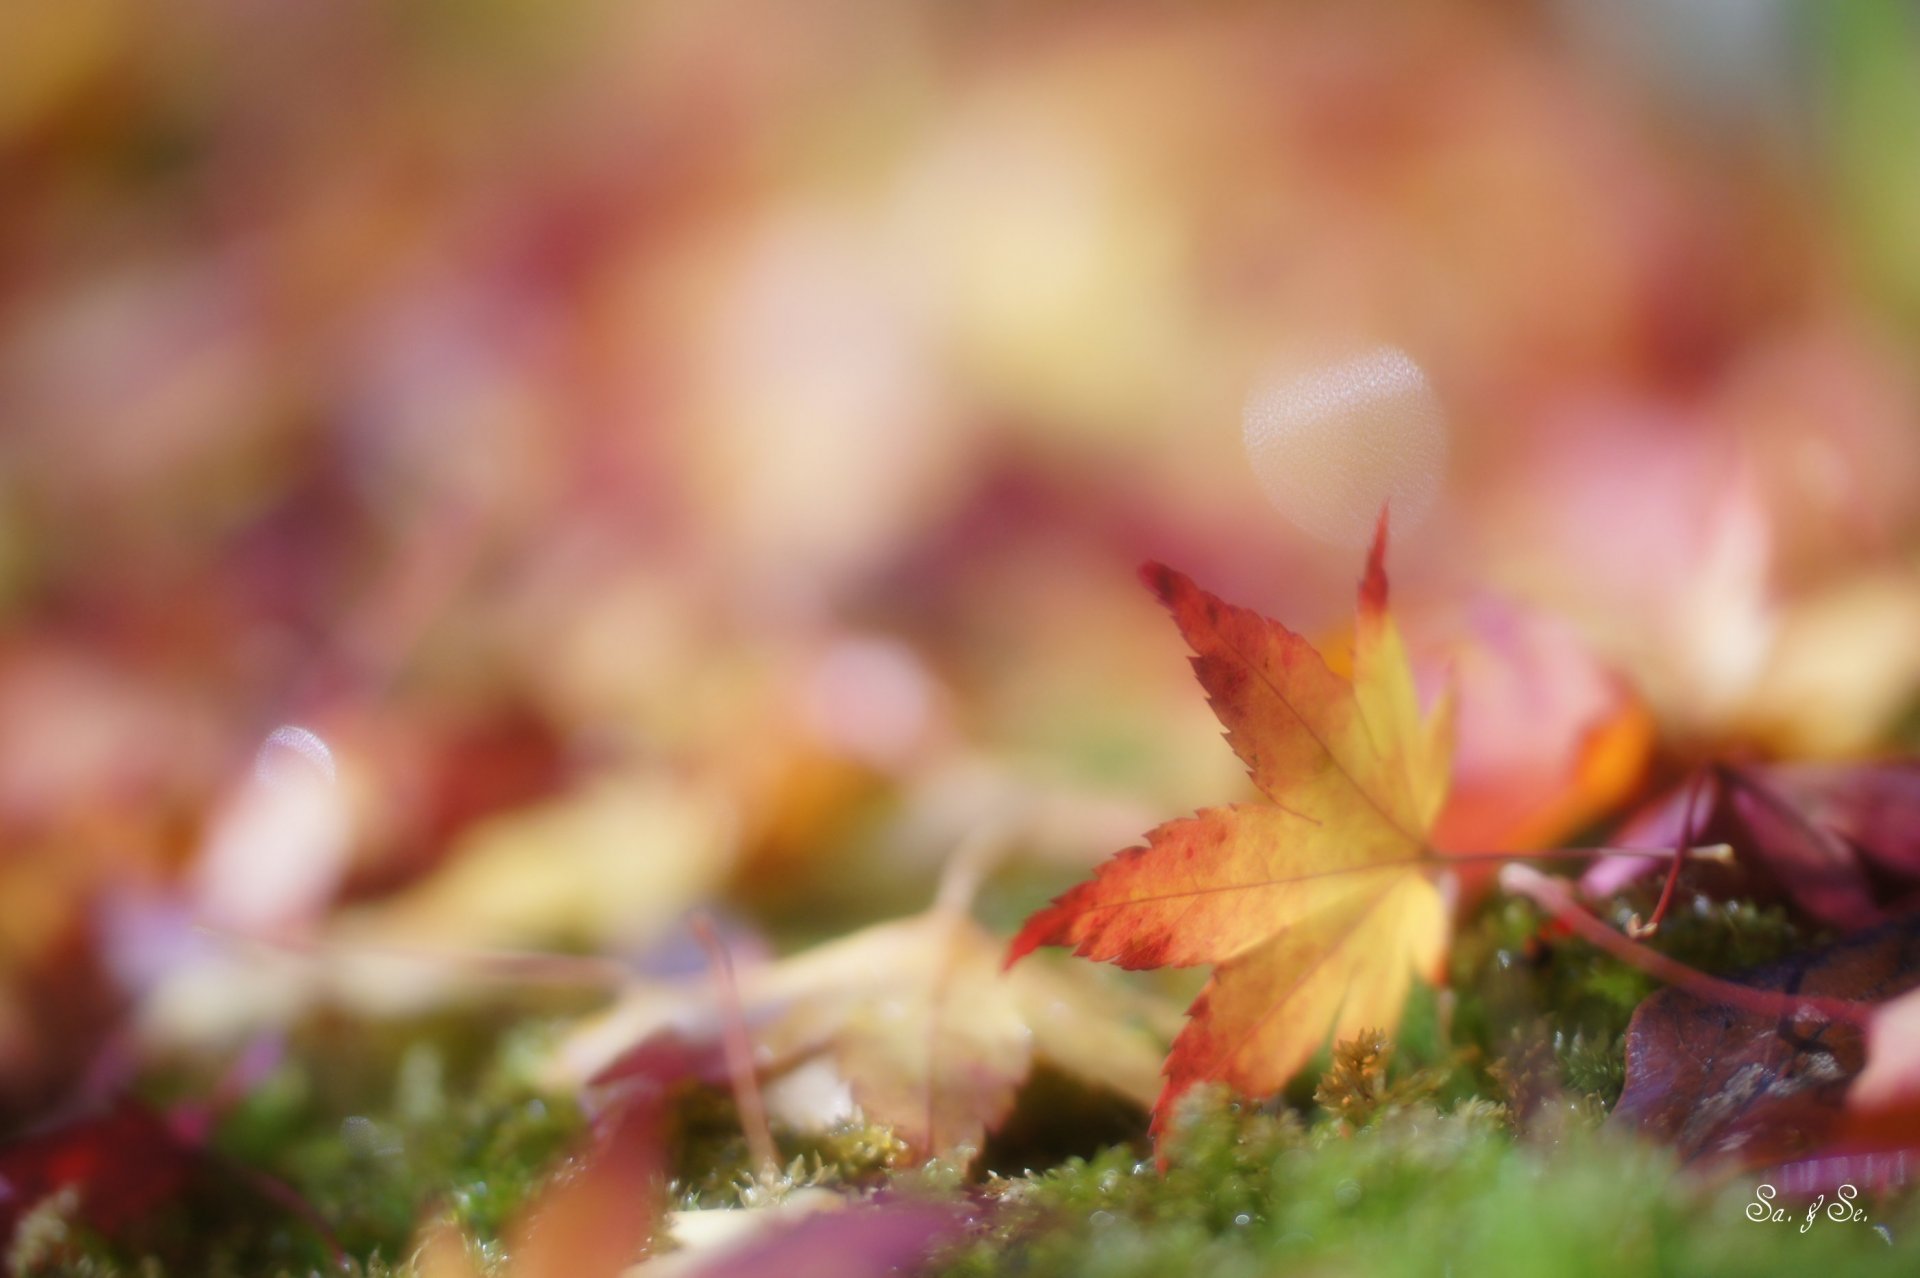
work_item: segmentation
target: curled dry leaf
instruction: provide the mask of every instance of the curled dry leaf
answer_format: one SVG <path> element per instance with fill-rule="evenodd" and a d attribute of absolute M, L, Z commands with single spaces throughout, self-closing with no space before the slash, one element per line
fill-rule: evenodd
<path fill-rule="evenodd" d="M 1011 1109 L 1018 1088 L 1038 1059 L 1146 1105 L 1152 1100 L 1170 1010 L 1156 1000 L 1120 991 L 1082 971 L 1038 965 L 1003 976 L 999 970 L 1000 943 L 951 902 L 920 915 L 875 926 L 771 964 L 740 966 L 737 976 L 742 1008 L 759 1074 L 775 1081 L 821 1060 L 830 1063 L 866 1116 L 893 1129 L 916 1159 L 975 1150 Z M 680 1053 L 720 1042 L 724 1015 L 707 980 L 643 985 L 565 1038 L 549 1063 L 548 1080 L 557 1086 L 580 1087 L 615 1068 L 630 1052 L 646 1053 L 664 1032 L 676 1034 Z M 706 1052 L 710 1076 L 719 1055 Z"/>
<path fill-rule="evenodd" d="M 1162 1130 L 1173 1102 L 1194 1085 L 1216 1080 L 1253 1096 L 1280 1088 L 1326 1041 L 1397 1024 L 1414 973 L 1438 977 L 1446 945 L 1448 911 L 1433 880 L 1428 835 L 1447 793 L 1450 727 L 1446 708 L 1423 719 L 1405 651 L 1387 606 L 1384 516 L 1361 585 L 1351 679 L 1337 674 L 1307 641 L 1273 620 L 1223 603 L 1171 569 L 1150 565 L 1144 573 L 1195 652 L 1194 668 L 1235 750 L 1270 803 L 1207 809 L 1153 829 L 1145 846 L 1124 851 L 1028 921 L 1010 949 L 1009 963 L 1044 945 L 1072 946 L 1077 954 L 1136 968 L 1215 965 L 1165 1063 L 1166 1084 L 1155 1108 L 1156 1131 Z"/>

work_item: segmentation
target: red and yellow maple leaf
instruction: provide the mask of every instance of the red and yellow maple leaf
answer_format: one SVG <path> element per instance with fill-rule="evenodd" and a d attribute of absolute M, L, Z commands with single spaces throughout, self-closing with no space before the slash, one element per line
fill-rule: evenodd
<path fill-rule="evenodd" d="M 1360 590 L 1351 678 L 1335 672 L 1308 641 L 1273 620 L 1224 603 L 1173 570 L 1152 564 L 1142 571 L 1196 653 L 1193 665 L 1230 742 L 1270 802 L 1213 808 L 1166 823 L 1028 920 L 1009 950 L 1009 965 L 1040 945 L 1072 946 L 1077 954 L 1132 968 L 1215 965 L 1164 1065 L 1165 1086 L 1155 1107 L 1155 1131 L 1163 1128 L 1175 1099 L 1199 1083 L 1218 1081 L 1251 1096 L 1278 1090 L 1329 1039 L 1396 1025 L 1414 973 L 1436 978 L 1445 953 L 1448 910 L 1429 871 L 1435 860 L 1427 839 L 1445 798 L 1449 774 L 1450 716 L 1446 703 L 1423 719 L 1405 651 L 1387 607 L 1383 516 Z"/>

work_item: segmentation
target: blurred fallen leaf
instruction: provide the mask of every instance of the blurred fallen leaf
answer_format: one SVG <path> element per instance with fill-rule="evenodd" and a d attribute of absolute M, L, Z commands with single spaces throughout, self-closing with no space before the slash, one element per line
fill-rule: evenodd
<path fill-rule="evenodd" d="M 1862 571 L 1792 598 L 1780 615 L 1765 662 L 1736 717 L 1732 732 L 1763 742 L 1785 757 L 1835 757 L 1857 752 L 1880 739 L 1920 682 L 1920 646 L 1912 638 L 1920 629 L 1920 573 L 1910 568 Z"/>
<path fill-rule="evenodd" d="M 73 1217 L 109 1237 L 122 1233 L 159 1207 L 180 1197 L 191 1178 L 204 1173 L 203 1137 L 179 1129 L 158 1112 L 125 1101 L 104 1114 L 60 1124 L 0 1148 L 0 1240 L 10 1241 L 23 1217 L 55 1194 L 71 1192 Z"/>
<path fill-rule="evenodd" d="M 829 1192 L 801 1190 L 769 1208 L 717 1210 L 676 1215 L 725 1218 L 721 1235 L 649 1261 L 629 1272 L 628 1278 L 761 1278 L 776 1273 L 785 1278 L 878 1278 L 910 1271 L 960 1225 L 960 1213 L 946 1207 L 902 1201 L 855 1203 Z"/>
<path fill-rule="evenodd" d="M 665 1186 L 656 1097 L 631 1097 L 600 1115 L 583 1147 L 552 1181 L 510 1224 L 503 1244 L 507 1260 L 504 1273 L 512 1278 L 614 1278 L 635 1264 L 649 1245 L 661 1216 Z M 496 1271 L 490 1266 L 483 1270 L 454 1226 L 442 1220 L 427 1227 L 415 1252 L 415 1265 L 423 1278 L 473 1278 Z"/>
<path fill-rule="evenodd" d="M 47 1209 L 102 1236 L 122 1243 L 136 1240 L 158 1218 L 192 1194 L 248 1192 L 263 1205 L 291 1213 L 311 1228 L 338 1257 L 334 1241 L 312 1207 L 281 1182 L 221 1157 L 209 1148 L 212 1108 L 184 1106 L 163 1112 L 124 1098 L 102 1111 L 64 1120 L 0 1146 L 0 1254 L 10 1253 L 22 1224 L 37 1210 Z"/>
<path fill-rule="evenodd" d="M 409 946 L 508 946 L 560 940 L 604 944 L 644 939 L 716 891 L 727 879 L 735 853 L 731 805 L 691 779 L 663 776 L 602 779 L 565 796 L 483 821 L 464 837 L 435 874 L 393 896 L 341 914 L 333 937 L 344 945 L 394 943 Z"/>
<path fill-rule="evenodd" d="M 851 1089 L 851 1097 L 869 1119 L 891 1127 L 917 1160 L 980 1149 L 984 1136 L 1004 1118 L 1037 1059 L 1148 1106 L 1157 1090 L 1160 1056 L 1173 1009 L 1153 998 L 1122 992 L 1088 972 L 1040 963 L 1001 975 L 1001 941 L 976 924 L 951 895 L 921 916 L 883 923 L 771 964 L 739 966 L 739 990 L 757 1067 L 767 1079 L 791 1076 L 809 1062 L 826 1058 Z M 563 1039 L 548 1065 L 547 1078 L 554 1086 L 579 1087 L 616 1067 L 624 1055 L 669 1030 L 694 1043 L 718 1043 L 723 1018 L 705 981 L 641 986 Z"/>
<path fill-rule="evenodd" d="M 1920 577 L 1909 558 L 1869 554 L 1885 537 L 1858 532 L 1845 548 L 1827 547 L 1814 572 L 1799 558 L 1829 523 L 1854 515 L 1875 522 L 1858 491 L 1877 460 L 1863 439 L 1849 440 L 1843 465 L 1838 443 L 1801 427 L 1774 435 L 1738 428 L 1739 418 L 1679 410 L 1655 401 L 1606 399 L 1567 406 L 1528 442 L 1527 480 L 1497 493 L 1488 526 L 1528 527 L 1534 535 L 1501 538 L 1494 550 L 1501 578 L 1524 597 L 1549 603 L 1634 681 L 1674 746 L 1725 750 L 1731 742 L 1787 757 L 1844 757 L 1873 747 L 1920 686 L 1920 653 L 1910 639 L 1920 621 Z M 1783 494 L 1783 476 L 1807 488 L 1835 466 L 1847 472 L 1816 522 Z M 1913 464 L 1901 412 L 1875 434 L 1888 473 L 1900 474 Z M 1752 412 L 1731 403 L 1719 412 Z"/>
<path fill-rule="evenodd" d="M 1432 838 L 1440 848 L 1478 852 L 1522 850 L 1549 846 L 1610 810 L 1639 784 L 1653 747 L 1654 724 L 1644 704 L 1622 678 L 1598 661 L 1572 627 L 1543 612 L 1495 598 L 1481 598 L 1466 610 L 1449 635 L 1415 645 L 1415 669 L 1451 686 L 1456 704 L 1453 781 Z"/>
<path fill-rule="evenodd" d="M 1846 1098 L 1846 1112 L 1841 1141 L 1851 1150 L 1920 1149 L 1920 992 L 1909 992 L 1892 999 L 1874 1013 L 1867 1034 L 1865 1062 Z"/>

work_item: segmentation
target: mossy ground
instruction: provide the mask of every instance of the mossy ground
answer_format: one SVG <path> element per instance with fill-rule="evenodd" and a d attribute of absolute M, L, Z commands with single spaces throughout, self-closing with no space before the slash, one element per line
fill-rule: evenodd
<path fill-rule="evenodd" d="M 997 1208 L 987 1232 L 948 1259 L 950 1278 L 1007 1274 L 1115 1278 L 1182 1273 L 1231 1277 L 1273 1274 L 1804 1274 L 1812 1271 L 1911 1273 L 1920 1262 L 1920 1240 L 1911 1209 L 1876 1218 L 1887 1235 L 1863 1223 L 1821 1221 L 1801 1235 L 1796 1224 L 1749 1222 L 1744 1211 L 1754 1197 L 1752 1181 L 1708 1182 L 1685 1177 L 1662 1151 L 1598 1130 L 1585 1114 L 1564 1112 L 1528 1138 L 1516 1138 L 1499 1106 L 1467 1100 L 1445 1113 L 1428 1102 L 1392 1109 L 1359 1131 L 1333 1120 L 1308 1125 L 1293 1114 L 1247 1114 L 1216 1103 L 1195 1113 L 1164 1176 L 1124 1148 L 991 1188 Z"/>
<path fill-rule="evenodd" d="M 1621 1036 L 1648 980 L 1551 929 L 1525 904 L 1499 900 L 1482 909 L 1457 942 L 1450 992 L 1417 997 L 1393 1049 L 1361 1042 L 1307 1073 L 1286 1096 L 1259 1108 L 1200 1095 L 1182 1116 L 1165 1171 L 1156 1168 L 1140 1115 L 1050 1077 L 1038 1081 L 1048 1101 L 1023 1110 L 966 1177 L 951 1168 L 905 1168 L 887 1132 L 859 1124 L 823 1134 L 780 1133 L 789 1175 L 773 1184 L 748 1177 L 746 1149 L 725 1096 L 690 1090 L 675 1105 L 673 1205 L 721 1207 L 778 1197 L 791 1183 L 938 1196 L 966 1206 L 972 1227 L 934 1261 L 947 1277 L 1315 1274 L 1770 1274 L 1920 1272 L 1920 1205 L 1909 1196 L 1871 1203 L 1868 1221 L 1750 1221 L 1756 1181 L 1684 1170 L 1664 1151 L 1601 1125 L 1621 1082 Z M 360 1274 L 405 1276 L 415 1227 L 429 1213 L 450 1213 L 500 1261 L 499 1232 L 561 1161 L 582 1120 L 570 1103 L 536 1094 L 528 1080 L 548 1022 L 494 1006 L 399 1026 L 313 1022 L 296 1035 L 286 1060 L 226 1117 L 215 1139 L 222 1158 L 281 1178 L 330 1221 Z M 84 1239 L 42 1249 L 32 1273 L 294 1275 L 328 1270 L 312 1231 L 237 1191 L 229 1210 L 196 1219 L 189 1245 L 132 1255 Z M 1811 939 L 1776 911 L 1692 898 L 1662 931 L 1659 946 L 1707 969 L 1732 970 L 1803 946 Z M 178 1075 L 153 1081 L 161 1093 L 192 1086 Z"/>

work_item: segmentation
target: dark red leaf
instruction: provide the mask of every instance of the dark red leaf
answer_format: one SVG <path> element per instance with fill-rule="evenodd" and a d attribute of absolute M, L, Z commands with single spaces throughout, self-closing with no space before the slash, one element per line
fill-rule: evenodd
<path fill-rule="evenodd" d="M 50 1197 L 70 1188 L 78 1194 L 78 1220 L 105 1236 L 115 1237 L 182 1193 L 204 1171 L 205 1155 L 196 1140 L 163 1116 L 137 1103 L 123 1101 L 106 1113 L 60 1124 L 0 1147 L 0 1237 L 10 1240 L 22 1217 Z"/>
<path fill-rule="evenodd" d="M 1684 1159 L 1727 1158 L 1750 1168 L 1792 1161 L 1832 1144 L 1840 1135 L 1846 1092 L 1866 1060 L 1865 1032 L 1860 1024 L 1830 1019 L 1810 1010 L 1791 1016 L 1763 1015 L 1671 987 L 1648 998 L 1635 1013 L 1626 1036 L 1626 1086 L 1610 1120 L 1671 1143 Z M 1757 968 L 1732 978 L 1757 990 L 1881 1003 L 1920 984 L 1920 919 L 1908 918 Z"/>
<path fill-rule="evenodd" d="M 1783 901 L 1818 922 L 1841 928 L 1867 927 L 1895 916 L 1920 893 L 1920 764 L 1903 761 L 1886 763 L 1717 766 L 1701 772 L 1641 813 L 1613 841 L 1623 847 L 1655 848 L 1726 843 L 1735 850 L 1738 881 L 1724 884 L 1726 892 Z M 1589 893 L 1608 893 L 1657 866 L 1618 859 L 1597 866 L 1583 881 Z M 1690 831 L 1687 817 L 1689 802 L 1696 803 Z"/>

